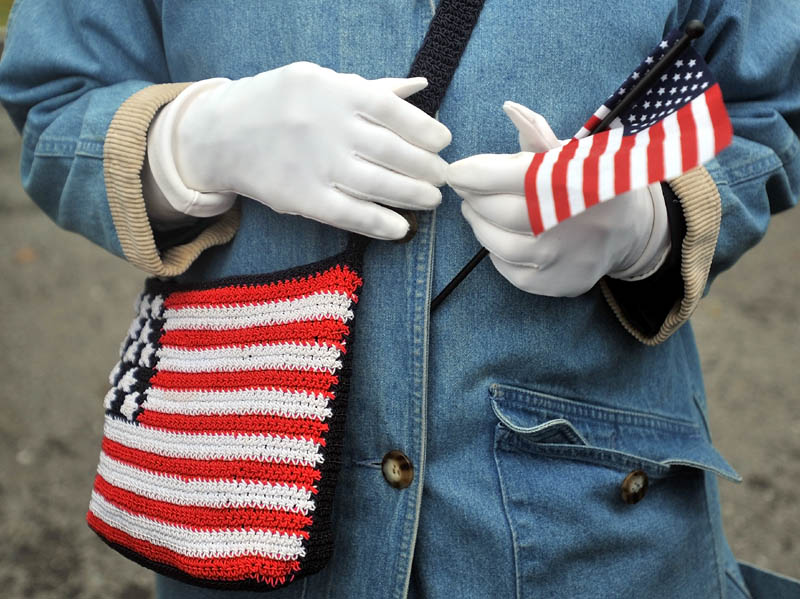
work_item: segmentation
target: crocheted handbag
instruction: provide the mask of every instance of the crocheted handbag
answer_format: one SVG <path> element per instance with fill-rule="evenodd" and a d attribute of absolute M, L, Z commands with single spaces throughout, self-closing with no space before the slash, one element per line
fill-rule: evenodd
<path fill-rule="evenodd" d="M 331 510 L 341 455 L 352 356 L 353 320 L 362 282 L 361 267 L 367 240 L 352 234 L 345 252 L 325 260 L 286 271 L 191 284 L 149 279 L 137 303 L 136 316 L 120 350 L 120 360 L 110 376 L 111 388 L 104 399 L 105 419 L 101 453 L 87 517 L 88 525 L 111 547 L 145 567 L 192 584 L 214 588 L 272 590 L 323 568 L 333 550 Z M 411 100 L 432 115 L 438 107 L 484 1 L 442 0 L 409 76 L 426 75 L 430 86 Z"/>

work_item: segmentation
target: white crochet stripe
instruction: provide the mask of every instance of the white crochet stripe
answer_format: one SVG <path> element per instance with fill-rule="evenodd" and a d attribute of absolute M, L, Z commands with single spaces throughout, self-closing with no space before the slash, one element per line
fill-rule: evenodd
<path fill-rule="evenodd" d="M 179 505 L 215 508 L 252 508 L 267 509 L 306 514 L 315 509 L 315 503 L 311 498 L 313 492 L 296 485 L 282 484 L 272 484 L 255 481 L 242 481 L 196 478 L 185 479 L 178 476 L 147 471 L 115 459 L 101 451 L 97 472 L 102 478 L 115 487 L 155 500 Z"/>
<path fill-rule="evenodd" d="M 298 535 L 257 530 L 195 530 L 159 521 L 123 510 L 107 501 L 98 493 L 93 490 L 90 505 L 91 512 L 105 523 L 134 537 L 171 550 L 182 555 L 198 558 L 219 558 L 249 555 L 265 556 L 277 560 L 295 560 L 305 555 L 305 551 L 302 545 L 304 539 Z"/>
<path fill-rule="evenodd" d="M 336 292 L 318 292 L 302 298 L 257 304 L 252 304 L 230 307 L 188 307 L 164 310 L 164 330 L 188 329 L 193 330 L 224 330 L 305 321 L 321 320 L 327 318 L 337 319 L 346 322 L 353 318 L 352 301 L 347 295 Z"/>
<path fill-rule="evenodd" d="M 255 414 L 272 415 L 295 418 L 314 419 L 322 421 L 332 416 L 332 411 L 329 405 L 329 399 L 321 395 L 303 392 L 257 389 L 226 391 L 188 391 L 154 388 L 146 390 L 146 399 L 143 405 L 145 409 L 165 413 L 193 415 L 239 414 Z"/>
<path fill-rule="evenodd" d="M 207 349 L 189 349 L 165 346 L 159 349 L 157 353 L 158 359 L 157 368 L 162 371 L 182 372 L 186 373 L 240 371 L 269 369 L 326 371 L 332 373 L 341 368 L 340 350 L 333 345 L 314 343 L 275 343 Z"/>
<path fill-rule="evenodd" d="M 106 415 L 104 430 L 104 436 L 111 440 L 131 448 L 169 457 L 194 459 L 261 460 L 315 466 L 323 461 L 318 444 L 310 440 L 288 437 L 258 434 L 254 435 L 238 434 L 198 434 L 167 431 L 140 424 L 132 424 Z"/>

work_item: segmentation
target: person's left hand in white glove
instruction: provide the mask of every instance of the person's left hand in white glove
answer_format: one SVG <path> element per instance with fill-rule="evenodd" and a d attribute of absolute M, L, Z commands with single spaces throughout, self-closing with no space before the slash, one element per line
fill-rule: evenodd
<path fill-rule="evenodd" d="M 605 275 L 624 280 L 639 280 L 653 274 L 665 260 L 671 247 L 666 208 L 660 184 L 616 196 L 564 221 L 538 236 L 534 236 L 529 220 L 524 188 L 525 175 L 532 159 L 532 152 L 542 152 L 562 144 L 542 116 L 519 104 L 507 101 L 502 107 L 518 130 L 522 152 L 510 155 L 496 154 L 475 155 L 450 164 L 446 176 L 447 183 L 463 198 L 462 213 L 479 241 L 489 252 L 494 267 L 516 287 L 530 293 L 558 297 L 578 296 L 589 290 Z"/>

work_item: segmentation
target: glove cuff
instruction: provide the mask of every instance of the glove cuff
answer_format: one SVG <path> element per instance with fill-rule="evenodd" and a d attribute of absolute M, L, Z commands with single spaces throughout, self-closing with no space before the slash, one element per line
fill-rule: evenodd
<path fill-rule="evenodd" d="M 152 121 L 147 137 L 147 168 L 144 173 L 146 200 L 151 217 L 158 219 L 160 215 L 174 221 L 174 212 L 194 217 L 213 217 L 228 211 L 235 202 L 236 194 L 232 192 L 201 192 L 187 187 L 181 177 L 176 165 L 174 149 L 174 141 L 177 124 L 193 100 L 202 94 L 221 85 L 228 83 L 229 79 L 215 78 L 193 83 L 162 109 Z M 166 201 L 172 210 L 162 204 Z"/>
<path fill-rule="evenodd" d="M 612 278 L 628 281 L 635 281 L 645 279 L 657 271 L 665 261 L 671 250 L 671 242 L 669 224 L 663 191 L 660 183 L 649 185 L 646 191 L 650 194 L 653 210 L 653 222 L 649 238 L 639 258 L 631 265 L 621 270 L 608 274 Z"/>

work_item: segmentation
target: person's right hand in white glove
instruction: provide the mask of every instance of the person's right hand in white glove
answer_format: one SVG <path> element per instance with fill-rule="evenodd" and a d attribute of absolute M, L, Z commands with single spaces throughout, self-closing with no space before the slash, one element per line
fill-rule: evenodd
<path fill-rule="evenodd" d="M 663 264 L 671 248 L 669 223 L 662 188 L 658 183 L 619 195 L 565 220 L 539 235 L 534 235 L 528 216 L 524 182 L 534 152 L 544 152 L 561 144 L 544 117 L 519 104 L 506 102 L 503 109 L 518 130 L 522 152 L 515 154 L 490 154 L 474 155 L 452 163 L 447 170 L 448 184 L 463 198 L 462 213 L 479 241 L 490 253 L 490 258 L 498 272 L 516 287 L 526 292 L 553 297 L 574 297 L 587 292 L 604 276 L 630 281 L 648 278 Z"/>
<path fill-rule="evenodd" d="M 403 99 L 427 86 L 425 78 L 368 80 L 354 74 L 342 74 L 304 61 L 238 80 L 216 78 L 193 83 L 157 114 L 148 132 L 147 163 L 142 175 L 145 199 L 151 220 L 168 225 L 192 217 L 214 216 L 229 210 L 237 194 L 251 198 L 281 213 L 294 214 L 374 238 L 393 240 L 404 238 L 410 225 L 403 216 L 385 206 L 411 210 L 431 210 L 440 203 L 447 164 L 438 154 L 452 140 L 448 128 Z"/>

